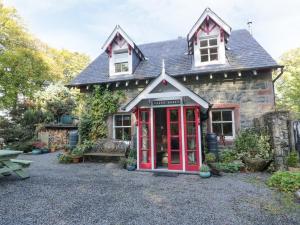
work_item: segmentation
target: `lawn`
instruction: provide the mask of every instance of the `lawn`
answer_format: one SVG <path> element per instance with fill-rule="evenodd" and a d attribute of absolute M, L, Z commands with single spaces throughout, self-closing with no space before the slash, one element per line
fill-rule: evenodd
<path fill-rule="evenodd" d="M 155 177 L 151 173 L 141 172 L 130 172 L 123 170 L 112 164 L 103 164 L 91 163 L 66 165 L 57 163 L 56 153 L 34 156 L 28 155 L 20 157 L 35 161 L 29 169 L 32 178 L 21 180 L 14 175 L 0 179 L 0 225 L 67 224 L 123 224 L 210 224 L 218 225 L 233 224 L 242 225 L 253 224 L 265 225 L 278 224 L 300 224 L 300 210 L 299 205 L 294 204 L 281 194 L 271 190 L 264 184 L 267 174 L 227 174 L 222 177 L 215 177 L 208 179 L 202 179 L 195 175 L 181 175 L 177 177 Z"/>

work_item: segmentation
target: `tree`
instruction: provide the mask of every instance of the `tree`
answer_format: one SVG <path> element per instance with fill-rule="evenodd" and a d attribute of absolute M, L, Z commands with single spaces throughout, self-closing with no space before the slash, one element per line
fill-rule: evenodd
<path fill-rule="evenodd" d="M 284 65 L 284 73 L 276 83 L 276 93 L 277 105 L 278 109 L 289 110 L 293 112 L 296 116 L 296 117 L 300 118 L 300 47 L 289 51 L 283 54 L 281 58 L 281 64 Z"/>

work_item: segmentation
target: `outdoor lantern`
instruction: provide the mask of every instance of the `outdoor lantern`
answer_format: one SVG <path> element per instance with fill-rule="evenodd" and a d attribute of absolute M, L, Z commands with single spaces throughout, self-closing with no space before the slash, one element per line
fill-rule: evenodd
<path fill-rule="evenodd" d="M 165 85 L 165 87 L 168 83 L 165 79 L 162 81 L 163 85 Z"/>

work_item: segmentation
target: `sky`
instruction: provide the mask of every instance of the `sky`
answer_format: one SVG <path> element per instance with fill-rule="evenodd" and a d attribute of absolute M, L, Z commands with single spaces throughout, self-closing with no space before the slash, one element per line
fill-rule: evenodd
<path fill-rule="evenodd" d="M 253 36 L 271 55 L 276 61 L 286 51 L 290 49 L 300 47 L 300 0 L 294 0 L 181 0 L 61 0 L 4 0 L 5 5 L 15 7 L 30 32 L 43 41 L 55 48 L 63 48 L 88 54 L 94 58 L 102 52 L 101 46 L 118 23 L 134 41 L 137 44 L 175 39 L 180 36 L 185 37 L 205 8 L 209 7 L 234 29 L 247 29 L 247 22 L 252 21 Z"/>

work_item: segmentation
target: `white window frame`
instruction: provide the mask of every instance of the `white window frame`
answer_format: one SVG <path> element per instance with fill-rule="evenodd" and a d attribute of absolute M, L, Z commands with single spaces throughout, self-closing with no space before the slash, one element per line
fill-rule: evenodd
<path fill-rule="evenodd" d="M 200 59 L 199 57 L 200 61 L 200 64 L 208 64 L 219 63 L 220 61 L 220 55 L 219 48 L 220 46 L 219 41 L 219 37 L 217 36 L 210 36 L 208 37 L 200 37 L 199 42 L 199 47 L 198 51 L 199 49 Z M 210 58 L 210 49 L 212 48 L 217 48 L 217 58 L 219 59 L 211 61 Z M 201 57 L 201 50 L 203 49 L 207 49 L 208 51 L 208 61 L 206 61 L 202 62 Z M 216 39 L 217 41 L 217 45 L 210 46 L 208 41 L 212 39 Z M 201 41 L 205 41 L 203 40 L 207 40 L 208 44 L 206 47 L 201 47 L 200 45 Z"/>
<path fill-rule="evenodd" d="M 131 141 L 131 135 L 132 129 L 131 131 L 132 127 L 131 124 L 132 118 L 131 114 L 126 113 L 122 114 L 124 113 L 120 114 L 114 114 L 113 117 L 113 138 L 116 139 L 116 128 L 130 128 L 130 140 L 124 140 L 122 141 L 129 142 Z M 116 120 L 115 119 L 116 116 L 130 116 L 130 125 L 128 126 L 116 126 L 115 123 Z M 122 119 L 122 124 L 123 122 L 123 117 Z"/>
<path fill-rule="evenodd" d="M 229 109 L 223 108 L 225 109 L 212 109 L 210 112 L 210 126 L 212 133 L 213 131 L 213 123 L 223 123 L 221 124 L 228 123 L 232 123 L 232 136 L 225 136 L 225 140 L 230 140 L 234 139 L 236 134 L 235 129 L 235 124 L 234 109 Z M 231 111 L 232 115 L 232 120 L 230 121 L 217 121 L 213 122 L 212 113 L 214 111 Z"/>
<path fill-rule="evenodd" d="M 130 57 L 128 50 L 129 49 L 125 49 L 123 50 L 114 51 L 113 54 L 113 60 L 114 58 L 113 67 L 114 74 L 122 74 L 129 73 L 130 68 L 129 67 L 129 55 Z M 123 71 L 121 70 L 120 72 L 116 72 L 116 64 L 118 64 L 119 63 L 127 63 L 127 71 Z M 116 62 L 116 57 L 114 57 L 118 54 L 125 54 L 123 53 L 127 53 L 127 61 L 124 61 Z"/>

